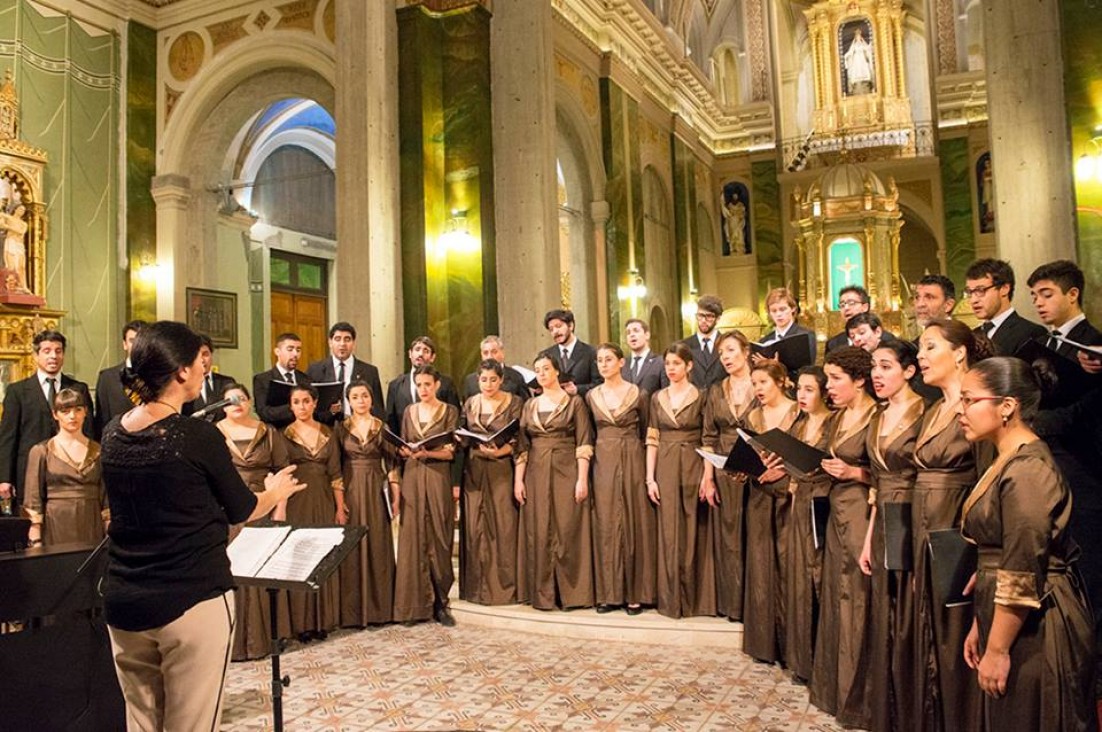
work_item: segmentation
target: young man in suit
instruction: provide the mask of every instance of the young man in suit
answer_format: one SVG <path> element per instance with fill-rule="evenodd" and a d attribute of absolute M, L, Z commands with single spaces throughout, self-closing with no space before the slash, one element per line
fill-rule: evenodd
<path fill-rule="evenodd" d="M 503 341 L 496 335 L 487 335 L 480 343 L 480 356 L 483 361 L 492 360 L 502 364 L 504 375 L 501 389 L 518 397 L 522 402 L 530 398 L 530 393 L 524 378 L 519 372 L 505 364 L 505 357 Z M 465 377 L 463 395 L 464 400 L 480 392 L 478 384 L 479 372 L 477 371 Z"/>
<path fill-rule="evenodd" d="M 1065 260 L 1059 260 L 1043 265 L 1035 270 L 1028 279 L 1032 300 L 1040 319 L 1050 332 L 1049 345 L 1062 355 L 1072 359 L 1077 359 L 1086 372 L 1096 374 L 1102 371 L 1102 359 L 1079 351 L 1075 347 L 1051 337 L 1059 335 L 1081 344 L 1092 346 L 1102 345 L 1102 334 L 1087 319 L 1082 310 L 1082 304 L 1085 280 L 1082 270 L 1072 262 Z"/>
<path fill-rule="evenodd" d="M 865 288 L 858 285 L 850 285 L 842 289 L 839 294 L 839 311 L 847 324 L 850 319 L 856 315 L 869 312 L 870 306 L 870 298 Z M 850 338 L 847 327 L 843 327 L 843 331 L 828 340 L 825 347 L 826 355 L 838 348 L 849 345 L 855 345 Z"/>
<path fill-rule="evenodd" d="M 95 394 L 95 413 L 94 424 L 96 440 L 101 437 L 104 426 L 116 416 L 127 411 L 135 405 L 124 389 L 121 380 L 122 369 L 129 365 L 129 355 L 133 342 L 139 331 L 146 323 L 141 320 L 133 320 L 124 325 L 122 333 L 122 345 L 125 356 L 123 362 L 100 371 L 97 378 Z"/>
<path fill-rule="evenodd" d="M 36 371 L 32 376 L 8 385 L 3 402 L 3 415 L 0 421 L 0 498 L 11 498 L 14 506 L 18 506 L 22 501 L 28 453 L 33 446 L 55 435 L 59 428 L 53 416 L 52 400 L 61 389 L 71 388 L 81 393 L 89 410 L 92 400 L 87 385 L 62 373 L 66 344 L 66 337 L 58 331 L 47 330 L 37 334 L 32 341 Z M 94 427 L 92 420 L 86 419 L 83 430 L 91 438 Z"/>
<path fill-rule="evenodd" d="M 847 336 L 852 344 L 870 353 L 874 352 L 881 344 L 896 339 L 893 334 L 883 330 L 882 322 L 878 316 L 873 313 L 865 312 L 852 316 L 845 325 Z"/>
<path fill-rule="evenodd" d="M 362 380 L 368 384 L 372 395 L 372 414 L 380 419 L 386 420 L 386 413 L 378 367 L 354 357 L 357 334 L 355 327 L 343 321 L 330 326 L 328 337 L 330 356 L 310 364 L 305 372 L 313 383 L 342 382 L 342 400 L 331 405 L 318 404 L 317 419 L 325 424 L 332 424 L 351 414 L 351 409 L 344 394 L 350 382 Z"/>
<path fill-rule="evenodd" d="M 235 378 L 212 371 L 214 346 L 210 337 L 205 334 L 198 334 L 201 340 L 200 355 L 204 372 L 203 386 L 199 396 L 191 402 L 185 404 L 184 414 L 193 414 L 202 410 L 210 405 L 223 400 L 223 393 L 226 387 L 236 382 Z M 220 407 L 204 414 L 202 418 L 209 422 L 214 423 L 225 417 L 225 410 Z"/>
<path fill-rule="evenodd" d="M 690 372 L 690 380 L 701 392 L 706 392 L 710 386 L 722 380 L 726 375 L 715 348 L 717 339 L 720 334 L 717 327 L 719 319 L 723 311 L 723 302 L 715 295 L 703 295 L 697 300 L 696 321 L 696 333 L 681 342 L 692 352 L 693 366 Z"/>
<path fill-rule="evenodd" d="M 596 363 L 596 351 L 592 346 L 577 339 L 574 332 L 576 324 L 572 311 L 561 309 L 554 309 L 545 314 L 544 325 L 556 344 L 543 350 L 540 355 L 555 355 L 562 366 L 561 376 L 563 389 L 570 394 L 584 397 L 589 390 L 604 381 L 599 374 Z"/>
<path fill-rule="evenodd" d="M 432 364 L 437 356 L 434 342 L 427 336 L 420 336 L 412 340 L 408 354 L 411 366 L 410 370 L 392 380 L 389 384 L 386 400 L 387 408 L 387 423 L 392 432 L 400 435 L 401 423 L 406 408 L 418 400 L 412 373 L 418 366 Z M 439 400 L 461 408 L 459 397 L 450 378 L 441 373 L 437 395 Z"/>
<path fill-rule="evenodd" d="M 652 395 L 669 384 L 665 374 L 663 357 L 650 351 L 650 334 L 649 325 L 641 319 L 633 318 L 625 322 L 625 340 L 631 352 L 622 370 L 622 377 Z"/>
<path fill-rule="evenodd" d="M 1001 260 L 987 258 L 974 261 L 966 272 L 966 286 L 962 293 L 975 315 L 982 322 L 974 331 L 984 334 L 991 340 L 998 354 L 1004 356 L 1013 356 L 1025 342 L 1035 338 L 1044 338 L 1046 332 L 1043 327 L 1024 318 L 1015 312 L 1012 303 L 1015 287 L 1015 275 L 1009 263 Z"/>
<path fill-rule="evenodd" d="M 799 325 L 797 319 L 799 311 L 797 301 L 787 288 L 775 288 L 769 292 L 766 298 L 766 305 L 769 316 L 775 326 L 774 330 L 764 336 L 760 342 L 764 345 L 795 336 L 802 336 L 807 340 L 808 356 L 805 363 L 793 362 L 789 363 L 781 362 L 789 372 L 790 377 L 794 377 L 801 367 L 815 363 L 817 347 L 817 340 L 814 332 Z M 764 358 L 759 354 L 752 354 L 752 360 L 755 364 Z"/>
<path fill-rule="evenodd" d="M 268 406 L 267 401 L 271 383 L 277 381 L 308 385 L 312 383 L 308 375 L 297 369 L 302 350 L 302 339 L 295 333 L 286 332 L 277 336 L 274 351 L 277 363 L 272 369 L 256 374 L 253 379 L 253 401 L 258 417 L 263 421 L 270 424 L 278 429 L 282 429 L 292 423 L 295 419 L 289 405 Z"/>

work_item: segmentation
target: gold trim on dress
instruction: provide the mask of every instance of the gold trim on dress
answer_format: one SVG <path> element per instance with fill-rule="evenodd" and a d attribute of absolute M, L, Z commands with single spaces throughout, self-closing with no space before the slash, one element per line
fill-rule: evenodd
<path fill-rule="evenodd" d="M 670 386 L 658 391 L 658 402 L 669 418 L 676 424 L 680 424 L 678 416 L 694 403 L 700 398 L 700 391 L 693 385 L 689 385 L 691 390 L 689 395 L 678 409 L 674 409 L 669 393 Z"/>
<path fill-rule="evenodd" d="M 920 449 L 950 426 L 957 419 L 956 404 L 948 405 L 943 397 L 932 404 L 924 416 L 922 426 L 916 442 L 915 451 L 915 462 L 921 468 L 929 467 L 919 461 L 918 455 Z"/>
<path fill-rule="evenodd" d="M 1040 596 L 1037 586 L 1037 579 L 1035 573 L 1000 569 L 996 569 L 996 589 L 994 603 L 998 605 L 1017 607 L 1026 607 L 1036 609 L 1041 607 Z"/>

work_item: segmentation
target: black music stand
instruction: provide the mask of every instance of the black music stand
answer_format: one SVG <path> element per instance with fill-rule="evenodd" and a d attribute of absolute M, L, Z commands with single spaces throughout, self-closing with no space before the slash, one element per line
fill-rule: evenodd
<path fill-rule="evenodd" d="M 285 647 L 284 641 L 279 637 L 277 611 L 278 593 L 282 590 L 316 592 L 335 571 L 347 556 L 356 548 L 368 531 L 365 526 L 312 526 L 299 528 L 339 528 L 344 530 L 344 538 L 341 544 L 335 547 L 319 562 L 306 580 L 300 581 L 234 576 L 235 582 L 241 586 L 258 587 L 267 590 L 270 612 L 271 669 L 271 683 L 274 731 L 279 732 L 283 731 L 283 717 L 282 698 L 283 688 L 290 686 L 290 675 L 281 675 L 280 656 Z M 260 527 L 282 525 L 277 521 Z"/>

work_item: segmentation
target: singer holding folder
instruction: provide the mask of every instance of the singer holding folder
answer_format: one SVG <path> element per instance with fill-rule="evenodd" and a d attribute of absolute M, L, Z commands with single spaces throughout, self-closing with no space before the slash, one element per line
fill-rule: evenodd
<path fill-rule="evenodd" d="M 963 646 L 964 658 L 977 675 L 983 697 L 985 730 L 1097 730 L 1093 685 L 1095 667 L 1093 622 L 1077 565 L 1080 550 L 1068 532 L 1072 503 L 1070 492 L 1048 448 L 1028 426 L 1037 413 L 1042 394 L 1031 366 L 1017 358 L 993 358 L 976 365 L 964 378 L 958 411 L 966 439 L 994 444 L 999 456 L 972 490 L 963 507 L 962 534 L 978 546 L 978 570 L 974 579 L 975 619 Z"/>
<path fill-rule="evenodd" d="M 484 605 L 516 604 L 517 600 L 517 575 L 519 508 L 513 495 L 513 458 L 516 442 L 515 435 L 501 444 L 480 443 L 476 438 L 466 438 L 467 458 L 461 496 L 460 571 L 460 598 Z M 478 393 L 466 399 L 462 415 L 463 426 L 467 431 L 488 436 L 494 434 L 520 419 L 523 401 L 516 395 L 504 390 L 505 367 L 494 358 L 481 361 L 477 374 Z"/>
<path fill-rule="evenodd" d="M 910 512 L 917 469 L 913 460 L 914 449 L 925 408 L 924 400 L 909 386 L 917 371 L 917 349 L 908 341 L 893 339 L 874 350 L 871 380 L 876 395 L 882 402 L 870 419 L 866 444 L 872 481 L 870 496 L 872 512 L 860 560 L 862 572 L 871 577 L 871 607 L 872 667 L 880 670 L 872 676 L 872 729 L 876 732 L 904 729 L 914 715 L 914 637 L 913 547 Z M 893 556 L 901 543 L 903 556 Z"/>
<path fill-rule="evenodd" d="M 196 398 L 203 384 L 199 336 L 181 323 L 161 321 L 142 328 L 131 350 L 131 366 L 123 371 L 124 384 L 139 396 L 140 404 L 106 426 L 102 443 L 103 472 L 112 514 L 104 606 L 117 674 L 126 704 L 127 730 L 217 729 L 224 681 L 234 629 L 233 580 L 226 551 L 228 524 L 259 519 L 300 489 L 288 468 L 266 478 L 264 493 L 253 494 L 237 474 L 218 429 L 203 420 L 181 417 L 182 405 Z"/>

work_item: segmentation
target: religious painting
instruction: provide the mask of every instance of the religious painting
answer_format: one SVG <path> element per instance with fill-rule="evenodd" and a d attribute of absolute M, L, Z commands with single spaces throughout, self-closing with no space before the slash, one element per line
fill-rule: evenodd
<path fill-rule="evenodd" d="M 993 170 L 990 152 L 984 152 L 977 160 L 975 167 L 976 175 L 977 209 L 979 216 L 979 225 L 980 233 L 995 233 L 995 204 L 993 178 Z"/>
<path fill-rule="evenodd" d="M 859 18 L 840 24 L 838 32 L 839 56 L 841 60 L 841 77 L 843 96 L 855 96 L 871 94 L 876 91 L 875 59 L 872 28 L 871 22 L 866 18 Z"/>
<path fill-rule="evenodd" d="M 749 188 L 744 184 L 733 180 L 723 186 L 721 197 L 721 208 L 722 252 L 723 256 L 752 254 Z"/>
<path fill-rule="evenodd" d="M 208 335 L 216 348 L 238 348 L 237 311 L 237 293 L 194 288 L 188 287 L 186 293 L 187 325 L 197 332 Z"/>
<path fill-rule="evenodd" d="M 866 287 L 866 273 L 864 251 L 861 241 L 848 237 L 833 240 L 828 249 L 829 279 L 831 310 L 838 310 L 841 290 L 852 285 Z"/>

